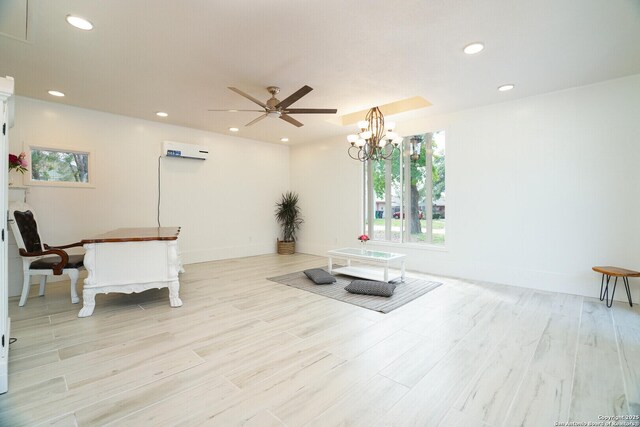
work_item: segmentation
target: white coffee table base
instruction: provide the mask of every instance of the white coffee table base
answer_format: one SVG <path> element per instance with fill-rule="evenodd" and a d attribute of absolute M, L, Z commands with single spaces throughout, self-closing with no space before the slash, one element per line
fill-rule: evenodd
<path fill-rule="evenodd" d="M 329 273 L 336 273 L 369 280 L 382 281 L 387 282 L 395 280 L 399 278 L 404 282 L 404 278 L 400 270 L 394 270 L 386 268 L 378 270 L 374 268 L 364 267 L 348 266 L 346 267 L 333 268 Z"/>
<path fill-rule="evenodd" d="M 405 255 L 401 254 L 395 254 L 378 251 L 365 251 L 349 248 L 334 250 L 328 252 L 328 272 L 332 274 L 337 273 L 365 279 L 389 282 L 398 279 L 404 282 L 405 278 Z M 340 258 L 346 260 L 347 265 L 343 267 L 333 268 L 333 258 Z M 356 260 L 361 261 L 367 264 L 376 264 L 382 266 L 377 268 L 373 265 L 352 265 L 352 260 Z M 389 268 L 392 262 L 400 263 L 400 270 Z"/>

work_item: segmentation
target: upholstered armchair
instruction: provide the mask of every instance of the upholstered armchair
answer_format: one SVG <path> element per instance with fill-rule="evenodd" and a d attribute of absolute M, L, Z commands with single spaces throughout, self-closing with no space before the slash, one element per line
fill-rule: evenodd
<path fill-rule="evenodd" d="M 19 305 L 24 307 L 29 293 L 31 276 L 40 275 L 40 296 L 44 295 L 48 275 L 69 275 L 71 282 L 71 300 L 74 304 L 79 302 L 76 286 L 79 274 L 79 270 L 83 268 L 84 255 L 70 255 L 64 250 L 69 248 L 83 246 L 80 242 L 62 246 L 51 246 L 42 243 L 38 229 L 36 216 L 33 209 L 28 204 L 20 202 L 10 204 L 8 218 L 22 258 L 24 275 L 22 292 Z"/>

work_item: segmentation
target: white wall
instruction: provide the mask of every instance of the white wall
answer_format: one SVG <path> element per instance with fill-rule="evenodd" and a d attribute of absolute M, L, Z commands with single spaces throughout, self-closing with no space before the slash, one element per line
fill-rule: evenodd
<path fill-rule="evenodd" d="M 304 222 L 298 234 L 297 251 L 325 256 L 328 249 L 352 245 L 359 234 L 362 222 L 362 201 L 361 194 L 363 182 L 362 172 L 360 163 L 350 159 L 346 150 L 347 144 L 345 138 L 335 138 L 330 141 L 291 147 L 291 189 L 299 193 L 301 210 Z"/>
<path fill-rule="evenodd" d="M 489 106 L 450 115 L 398 123 L 398 130 L 406 135 L 445 128 L 447 149 L 447 242 L 445 251 L 412 246 L 386 244 L 377 247 L 408 254 L 408 269 L 437 274 L 592 296 L 599 294 L 600 277 L 590 269 L 595 265 L 614 265 L 640 270 L 640 119 L 640 75 Z M 355 244 L 360 231 L 361 201 L 361 165 L 346 156 L 347 141 L 343 138 L 291 148 L 291 186 L 301 195 L 306 220 L 299 247 L 306 252 L 325 255 L 327 249 Z M 640 304 L 640 279 L 631 279 L 633 295 Z M 616 297 L 625 298 L 624 288 L 618 288 Z"/>
<path fill-rule="evenodd" d="M 280 233 L 273 216 L 273 207 L 280 194 L 289 188 L 289 147 L 120 116 L 19 97 L 16 103 L 16 121 L 10 135 L 10 153 L 20 152 L 26 145 L 55 146 L 94 150 L 95 189 L 44 187 L 30 187 L 28 201 L 38 212 L 43 240 L 50 244 L 63 244 L 121 227 L 156 226 L 157 190 L 157 164 L 163 139 L 209 146 L 211 155 L 207 161 L 161 158 L 162 192 L 161 220 L 162 226 L 182 226 L 180 246 L 185 263 L 237 257 L 275 252 L 275 239 Z"/>

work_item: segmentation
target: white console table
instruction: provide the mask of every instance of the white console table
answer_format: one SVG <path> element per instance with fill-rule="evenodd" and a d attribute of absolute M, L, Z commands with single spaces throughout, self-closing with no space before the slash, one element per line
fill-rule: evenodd
<path fill-rule="evenodd" d="M 181 268 L 178 252 L 177 241 L 180 227 L 154 227 L 150 228 L 122 228 L 88 239 L 81 240 L 86 251 L 84 264 L 89 276 L 84 280 L 83 299 L 83 306 L 77 317 L 87 317 L 92 315 L 95 307 L 95 295 L 101 293 L 136 293 L 155 288 L 169 288 L 169 298 L 171 307 L 178 307 L 182 305 L 179 295 L 179 281 L 178 274 Z"/>
<path fill-rule="evenodd" d="M 328 251 L 328 273 L 337 273 L 362 278 L 387 282 L 399 278 L 404 282 L 405 276 L 405 263 L 406 255 L 379 251 L 351 248 L 345 248 Z M 352 260 L 356 260 L 361 261 L 367 264 L 375 264 L 383 266 L 382 270 L 369 267 L 370 266 L 356 266 L 352 265 Z M 345 259 L 347 263 L 346 267 L 333 268 L 333 258 L 338 258 Z M 400 263 L 400 271 L 392 270 L 389 268 L 392 263 Z"/>

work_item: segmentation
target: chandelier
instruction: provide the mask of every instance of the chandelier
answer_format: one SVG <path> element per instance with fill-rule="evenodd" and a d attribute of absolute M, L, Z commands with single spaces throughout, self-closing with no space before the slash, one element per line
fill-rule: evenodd
<path fill-rule="evenodd" d="M 351 158 L 364 162 L 370 160 L 376 161 L 390 159 L 398 148 L 403 138 L 393 131 L 395 127 L 395 122 L 387 122 L 386 127 L 383 115 L 378 107 L 373 107 L 367 114 L 364 120 L 358 122 L 359 133 L 348 135 L 347 140 L 351 145 L 348 149 L 348 153 Z"/>

